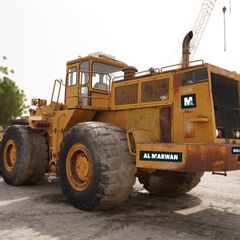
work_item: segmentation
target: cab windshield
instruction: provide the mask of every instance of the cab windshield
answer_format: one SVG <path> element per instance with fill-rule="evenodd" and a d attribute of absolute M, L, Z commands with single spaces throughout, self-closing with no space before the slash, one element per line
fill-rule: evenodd
<path fill-rule="evenodd" d="M 109 91 L 110 89 L 112 79 L 115 77 L 122 75 L 122 69 L 118 67 L 110 65 L 97 62 L 93 62 L 92 71 L 92 88 L 103 91 Z"/>

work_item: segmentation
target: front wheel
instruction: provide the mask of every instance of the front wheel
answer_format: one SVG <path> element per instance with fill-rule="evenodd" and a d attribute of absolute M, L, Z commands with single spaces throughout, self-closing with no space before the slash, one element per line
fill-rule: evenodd
<path fill-rule="evenodd" d="M 60 153 L 59 166 L 60 185 L 64 194 L 70 202 L 77 207 L 84 210 L 98 210 L 114 208 L 128 199 L 132 191 L 132 187 L 135 182 L 135 175 L 136 169 L 134 159 L 129 153 L 126 139 L 126 135 L 123 130 L 110 124 L 95 122 L 80 123 L 71 128 L 69 132 L 65 136 L 61 145 Z"/>

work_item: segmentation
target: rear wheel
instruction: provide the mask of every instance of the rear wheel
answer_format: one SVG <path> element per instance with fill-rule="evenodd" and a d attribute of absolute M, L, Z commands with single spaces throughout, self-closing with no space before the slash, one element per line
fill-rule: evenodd
<path fill-rule="evenodd" d="M 147 173 L 143 173 L 139 178 L 140 183 L 144 184 L 144 188 L 148 191 L 153 194 L 165 196 L 173 196 L 183 194 L 189 191 L 199 184 L 200 181 L 203 174 L 203 172 L 183 172 L 163 171 L 158 171 L 156 175 L 151 175 Z"/>
<path fill-rule="evenodd" d="M 48 157 L 46 140 L 42 133 L 42 132 L 34 130 L 29 127 L 25 126 L 18 126 L 14 125 L 9 127 L 4 134 L 0 149 L 0 169 L 5 182 L 11 185 L 20 185 L 37 184 L 42 178 L 44 174 L 47 170 L 48 164 Z"/>
<path fill-rule="evenodd" d="M 60 182 L 64 195 L 77 207 L 84 210 L 98 210 L 114 208 L 129 198 L 132 191 L 132 187 L 135 182 L 135 175 L 136 169 L 134 159 L 129 153 L 126 139 L 126 135 L 123 130 L 110 124 L 95 122 L 80 123 L 71 128 L 69 132 L 65 136 L 61 145 L 59 164 L 59 170 Z"/>

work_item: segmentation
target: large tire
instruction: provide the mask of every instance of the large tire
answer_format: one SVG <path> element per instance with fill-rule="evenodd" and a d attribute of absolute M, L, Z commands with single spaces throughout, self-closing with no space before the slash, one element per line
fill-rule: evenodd
<path fill-rule="evenodd" d="M 130 155 L 127 144 L 126 135 L 123 130 L 110 124 L 97 122 L 80 123 L 71 128 L 62 141 L 60 152 L 59 167 L 59 171 L 60 183 L 63 193 L 72 204 L 78 208 L 84 210 L 102 210 L 116 207 L 128 199 L 132 191 L 132 187 L 135 182 L 135 177 L 136 169 L 134 161 L 134 157 Z"/>
<path fill-rule="evenodd" d="M 13 125 L 8 128 L 5 133 L 3 137 L 2 143 L 0 149 L 0 167 L 1 173 L 6 183 L 15 186 L 23 185 L 36 184 L 40 182 L 43 176 L 46 172 L 48 168 L 48 148 L 46 143 L 46 139 L 42 132 L 34 130 L 27 126 Z"/>
<path fill-rule="evenodd" d="M 200 181 L 203 174 L 203 172 L 183 172 L 163 171 L 159 171 L 158 170 L 157 175 L 151 175 L 147 173 L 142 174 L 139 178 L 140 183 L 144 184 L 144 188 L 150 193 L 158 195 L 167 196 L 174 196 L 186 193 L 198 185 Z"/>

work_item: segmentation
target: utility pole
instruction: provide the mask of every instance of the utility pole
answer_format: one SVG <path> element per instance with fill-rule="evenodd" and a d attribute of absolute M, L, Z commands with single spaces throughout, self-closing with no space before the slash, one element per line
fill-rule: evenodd
<path fill-rule="evenodd" d="M 226 53 L 226 20 L 225 15 L 226 11 L 226 7 L 224 6 L 222 9 L 224 17 L 224 50 Z"/>

